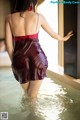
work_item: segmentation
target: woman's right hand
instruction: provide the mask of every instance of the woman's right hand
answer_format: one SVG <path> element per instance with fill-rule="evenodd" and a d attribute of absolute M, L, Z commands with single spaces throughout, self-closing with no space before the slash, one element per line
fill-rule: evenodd
<path fill-rule="evenodd" d="M 71 32 L 70 30 L 70 33 L 69 31 L 67 35 L 63 37 L 63 41 L 65 41 L 69 40 L 70 37 L 74 35 L 72 30 Z"/>

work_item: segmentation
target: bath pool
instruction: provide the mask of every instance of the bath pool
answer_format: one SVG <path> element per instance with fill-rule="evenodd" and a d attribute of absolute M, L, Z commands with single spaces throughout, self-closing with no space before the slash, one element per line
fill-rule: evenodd
<path fill-rule="evenodd" d="M 38 97 L 36 104 L 31 107 L 30 108 L 29 102 L 27 98 L 25 98 L 23 91 L 19 84 L 14 78 L 12 72 L 10 68 L 0 68 L 0 112 L 8 112 L 8 116 L 9 120 L 80 120 L 80 91 L 71 87 L 71 86 L 65 84 L 54 78 L 52 80 L 48 78 L 46 78 L 43 82 L 39 92 Z"/>

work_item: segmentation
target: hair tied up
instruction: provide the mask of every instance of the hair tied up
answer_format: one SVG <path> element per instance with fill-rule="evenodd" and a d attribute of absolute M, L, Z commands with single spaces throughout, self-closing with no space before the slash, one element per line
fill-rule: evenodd
<path fill-rule="evenodd" d="M 32 0 L 31 0 L 30 7 L 29 5 L 28 11 L 32 11 L 33 9 L 33 5 Z"/>

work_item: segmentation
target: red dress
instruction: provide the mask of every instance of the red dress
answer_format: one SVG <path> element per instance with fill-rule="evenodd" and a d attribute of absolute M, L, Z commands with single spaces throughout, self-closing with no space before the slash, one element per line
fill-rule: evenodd
<path fill-rule="evenodd" d="M 36 34 L 23 36 L 19 36 L 18 38 L 18 36 L 14 38 L 15 43 L 14 48 L 12 63 L 12 69 L 15 77 L 21 84 L 26 83 L 29 81 L 34 80 L 32 81 L 37 80 L 42 80 L 46 75 L 46 70 L 48 66 L 48 63 L 47 58 L 41 47 L 39 43 L 38 37 L 38 33 Z"/>

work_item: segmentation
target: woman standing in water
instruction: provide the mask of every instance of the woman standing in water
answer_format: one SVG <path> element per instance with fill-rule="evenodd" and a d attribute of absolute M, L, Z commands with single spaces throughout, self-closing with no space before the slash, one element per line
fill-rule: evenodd
<path fill-rule="evenodd" d="M 66 41 L 73 35 L 72 32 L 70 32 L 64 37 L 62 37 L 53 31 L 47 22 L 44 16 L 38 13 L 34 12 L 35 7 L 37 3 L 37 0 L 22 0 L 21 6 L 20 10 L 19 10 L 16 12 L 8 15 L 6 19 L 5 29 L 6 41 L 6 45 L 8 53 L 12 63 L 12 67 L 14 75 L 17 81 L 19 81 L 26 94 L 32 99 L 36 98 L 38 93 L 38 91 L 44 78 L 46 75 L 46 70 L 48 66 L 47 58 L 41 47 L 39 43 L 38 34 L 40 27 L 42 27 L 51 37 L 56 39 L 60 41 Z M 17 4 L 19 4 L 20 0 L 17 0 Z"/>

